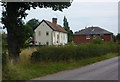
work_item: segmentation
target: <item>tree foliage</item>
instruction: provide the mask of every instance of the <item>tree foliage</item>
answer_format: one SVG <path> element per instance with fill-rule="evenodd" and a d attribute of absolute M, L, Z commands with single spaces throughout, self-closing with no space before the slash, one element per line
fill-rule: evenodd
<path fill-rule="evenodd" d="M 71 31 L 66 17 L 64 15 L 63 23 L 63 27 L 68 33 L 68 42 L 72 42 L 73 40 L 73 34 L 72 29 Z"/>
<path fill-rule="evenodd" d="M 120 39 L 120 33 L 118 33 L 116 37 L 118 39 Z"/>
<path fill-rule="evenodd" d="M 25 20 L 25 17 L 29 14 L 25 12 L 27 11 L 25 10 L 30 10 L 31 8 L 36 9 L 36 7 L 43 8 L 53 8 L 51 9 L 56 11 L 57 10 L 62 11 L 62 9 L 67 8 L 72 4 L 69 2 L 58 2 L 60 3 L 52 2 L 18 2 L 20 3 L 16 2 L 2 2 L 2 5 L 5 9 L 6 10 L 2 12 L 2 23 L 4 24 L 4 28 L 8 29 L 7 30 L 8 36 L 8 51 L 10 59 L 13 61 L 15 60 L 15 62 L 19 60 L 19 55 L 21 46 L 23 45 L 26 38 L 24 38 L 25 36 L 25 29 L 23 21 L 23 17 Z M 29 28 L 28 25 L 27 27 Z"/>
<path fill-rule="evenodd" d="M 97 38 L 92 40 L 92 43 L 95 44 L 102 44 L 103 42 L 103 40 L 98 36 Z"/>
<path fill-rule="evenodd" d="M 34 18 L 30 20 L 25 24 L 28 25 L 32 28 L 32 29 L 36 27 L 39 23 L 39 20 Z"/>

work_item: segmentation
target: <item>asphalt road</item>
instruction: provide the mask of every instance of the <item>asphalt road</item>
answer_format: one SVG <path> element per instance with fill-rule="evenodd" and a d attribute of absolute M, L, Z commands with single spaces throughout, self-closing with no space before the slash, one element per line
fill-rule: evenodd
<path fill-rule="evenodd" d="M 47 75 L 47 76 L 34 79 L 35 80 L 118 80 L 118 57 L 117 57 L 103 61 L 93 64 L 83 67 L 71 70 L 64 71 L 56 73 L 57 74 Z"/>

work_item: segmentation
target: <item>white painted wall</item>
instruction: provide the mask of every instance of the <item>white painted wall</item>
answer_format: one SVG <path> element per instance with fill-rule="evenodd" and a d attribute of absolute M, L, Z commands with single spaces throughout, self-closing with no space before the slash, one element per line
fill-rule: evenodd
<path fill-rule="evenodd" d="M 42 22 L 35 30 L 35 44 L 40 45 L 38 44 L 42 45 L 46 45 L 46 42 L 49 42 L 49 45 L 52 45 L 52 32 L 53 30 L 44 22 Z M 46 32 L 50 33 L 48 34 L 50 35 L 46 35 Z M 40 31 L 40 36 L 39 34 Z"/>
<path fill-rule="evenodd" d="M 56 31 L 53 31 L 44 21 L 35 29 L 34 33 L 35 31 L 35 36 L 34 34 L 35 38 L 35 44 L 37 45 L 41 44 L 39 45 L 46 45 L 46 42 L 49 42 L 49 45 L 63 45 L 67 44 L 68 40 L 67 33 L 60 32 Z M 50 35 L 46 35 L 46 32 L 50 33 L 48 34 Z M 40 31 L 40 36 L 39 34 Z M 59 39 L 58 37 L 59 35 Z"/>
<path fill-rule="evenodd" d="M 67 33 L 60 32 L 56 31 L 53 31 L 53 44 L 56 45 L 63 45 L 67 44 L 68 38 L 67 40 L 68 36 L 67 38 Z M 59 39 L 58 37 L 59 35 Z"/>

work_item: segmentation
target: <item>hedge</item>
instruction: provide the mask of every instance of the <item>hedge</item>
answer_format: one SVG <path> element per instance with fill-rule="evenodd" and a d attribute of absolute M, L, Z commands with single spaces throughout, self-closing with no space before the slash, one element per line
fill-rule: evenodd
<path fill-rule="evenodd" d="M 32 53 L 31 60 L 33 62 L 40 62 L 44 61 L 47 62 L 51 61 L 53 62 L 66 61 L 77 60 L 75 61 L 82 59 L 90 57 L 100 56 L 104 55 L 108 53 L 117 53 L 119 50 L 118 44 L 117 44 L 110 42 L 109 43 L 97 44 L 92 44 L 78 45 L 62 46 L 49 46 L 41 47 L 36 51 Z"/>

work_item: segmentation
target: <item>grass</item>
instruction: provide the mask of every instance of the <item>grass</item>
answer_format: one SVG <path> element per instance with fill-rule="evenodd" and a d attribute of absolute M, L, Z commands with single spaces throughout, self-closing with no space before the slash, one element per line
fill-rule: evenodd
<path fill-rule="evenodd" d="M 21 63 L 27 64 L 30 63 L 29 58 L 32 54 L 33 52 L 37 50 L 37 48 L 35 47 L 31 47 L 33 48 L 27 48 L 22 51 L 20 55 L 20 59 Z"/>
<path fill-rule="evenodd" d="M 31 54 L 32 51 L 30 50 L 34 50 L 33 51 L 37 49 L 29 49 L 29 53 L 28 50 L 27 52 L 22 52 L 21 55 L 21 60 L 24 59 L 26 57 L 26 58 L 27 59 L 23 61 L 23 62 L 18 65 L 11 65 L 7 66 L 9 67 L 8 77 L 5 79 L 10 80 L 27 80 L 32 79 L 38 77 L 44 76 L 46 75 L 55 73 L 60 71 L 67 70 L 79 67 L 86 66 L 86 65 L 94 63 L 100 61 L 111 58 L 118 56 L 118 54 L 116 53 L 111 53 L 97 57 L 89 58 L 84 59 L 76 61 L 72 61 L 68 63 L 69 62 L 49 62 L 47 63 L 43 62 L 32 64 L 29 62 L 26 63 L 24 62 L 28 60 L 27 58 L 30 56 L 26 56 L 28 57 L 25 56 L 25 54 L 29 54 L 27 53 Z"/>

